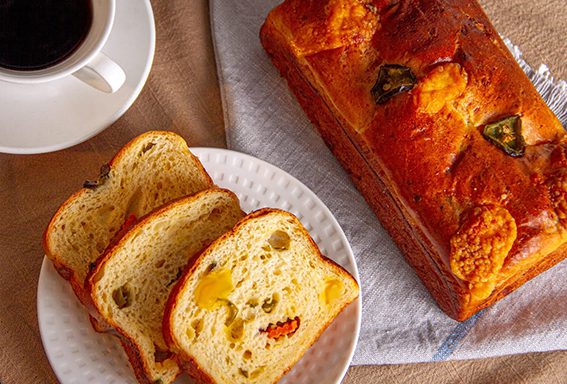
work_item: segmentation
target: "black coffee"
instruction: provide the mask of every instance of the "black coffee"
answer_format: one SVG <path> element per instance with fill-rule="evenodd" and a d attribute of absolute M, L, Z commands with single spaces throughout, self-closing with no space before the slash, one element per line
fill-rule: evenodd
<path fill-rule="evenodd" d="M 0 67 L 17 70 L 37 70 L 52 66 L 62 61 L 68 57 L 77 49 L 88 34 L 92 21 L 91 0 L 0 0 Z"/>

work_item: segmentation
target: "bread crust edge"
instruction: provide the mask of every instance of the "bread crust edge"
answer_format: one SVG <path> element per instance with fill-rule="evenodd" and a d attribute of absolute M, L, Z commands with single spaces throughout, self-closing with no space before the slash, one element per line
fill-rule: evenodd
<path fill-rule="evenodd" d="M 429 247 L 426 237 L 414 228 L 408 228 L 409 222 L 403 217 L 398 204 L 386 189 L 385 184 L 361 155 L 346 133 L 347 129 L 337 119 L 316 89 L 310 83 L 302 73 L 300 67 L 287 44 L 284 36 L 273 23 L 273 14 L 275 8 L 268 16 L 260 31 L 260 40 L 272 62 L 286 82 L 309 119 L 317 129 L 328 147 L 341 164 L 387 231 L 401 251 L 405 258 L 442 310 L 454 320 L 463 321 L 511 293 L 527 281 L 555 265 L 567 257 L 567 246 L 563 245 L 528 269 L 517 274 L 497 286 L 493 293 L 484 301 L 470 305 L 470 294 L 458 279 L 439 262 L 440 256 L 433 253 L 435 247 Z"/>

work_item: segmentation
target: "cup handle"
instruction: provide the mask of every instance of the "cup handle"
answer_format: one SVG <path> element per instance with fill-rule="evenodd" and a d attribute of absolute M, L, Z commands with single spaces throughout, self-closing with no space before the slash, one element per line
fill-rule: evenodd
<path fill-rule="evenodd" d="M 108 93 L 114 93 L 125 83 L 126 76 L 122 68 L 100 51 L 90 62 L 73 74 L 75 77 L 89 85 L 101 91 Z"/>

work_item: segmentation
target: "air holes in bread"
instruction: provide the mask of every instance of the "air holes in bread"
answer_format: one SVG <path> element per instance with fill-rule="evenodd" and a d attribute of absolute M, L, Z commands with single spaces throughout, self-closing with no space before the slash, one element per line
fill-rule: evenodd
<path fill-rule="evenodd" d="M 143 147 L 140 153 L 140 155 L 142 155 L 149 151 L 149 150 L 155 146 L 155 143 L 151 142 L 149 142 Z"/>
<path fill-rule="evenodd" d="M 198 338 L 203 329 L 203 323 L 202 319 L 196 319 L 191 322 L 191 326 L 193 330 L 194 334 L 194 338 Z"/>
<path fill-rule="evenodd" d="M 238 314 L 238 309 L 232 302 L 228 300 L 224 300 L 226 303 L 227 310 L 228 314 L 227 315 L 227 319 L 225 320 L 225 324 L 226 326 L 230 326 L 233 322 Z"/>
<path fill-rule="evenodd" d="M 217 208 L 213 208 L 210 213 L 209 216 L 211 219 L 219 219 L 221 217 L 222 213 L 222 211 L 221 210 Z"/>
<path fill-rule="evenodd" d="M 244 321 L 240 318 L 237 319 L 236 318 L 228 328 L 227 326 L 227 331 L 226 333 L 229 340 L 236 341 L 241 340 L 244 334 Z"/>
<path fill-rule="evenodd" d="M 162 349 L 154 343 L 154 358 L 155 362 L 160 363 L 172 357 L 173 353 L 166 349 Z"/>
<path fill-rule="evenodd" d="M 132 293 L 130 289 L 127 285 L 123 285 L 113 291 L 112 296 L 113 299 L 118 308 L 121 309 L 125 308 L 131 305 L 133 300 Z"/>
<path fill-rule="evenodd" d="M 86 180 L 83 184 L 83 188 L 85 188 L 93 190 L 102 185 L 105 183 L 109 175 L 110 171 L 111 170 L 109 165 L 108 164 L 104 164 L 100 169 L 99 176 L 97 180 Z"/>
<path fill-rule="evenodd" d="M 259 303 L 258 299 L 253 298 L 253 299 L 248 300 L 246 304 L 252 308 L 254 308 L 259 305 Z"/>
<path fill-rule="evenodd" d="M 264 370 L 264 366 L 262 366 L 255 370 L 250 373 L 250 378 L 253 379 L 257 378 L 263 371 Z"/>
<path fill-rule="evenodd" d="M 205 271 L 205 274 L 207 274 L 211 272 L 216 268 L 217 264 L 216 262 L 211 262 L 213 263 L 210 263 L 207 267 Z"/>
<path fill-rule="evenodd" d="M 239 368 L 239 372 L 243 377 L 248 378 L 249 378 L 249 376 L 248 371 L 241 368 Z"/>
<path fill-rule="evenodd" d="M 183 273 L 183 268 L 179 268 L 176 274 L 176 276 L 169 281 L 166 286 L 169 287 L 177 281 L 179 280 Z M 161 265 L 156 265 L 157 268 L 161 267 Z M 164 261 L 163 259 L 162 261 Z"/>
<path fill-rule="evenodd" d="M 269 298 L 265 299 L 262 305 L 262 310 L 266 313 L 270 313 L 274 310 L 280 299 L 280 298 L 279 294 L 275 293 L 274 293 L 271 298 Z"/>

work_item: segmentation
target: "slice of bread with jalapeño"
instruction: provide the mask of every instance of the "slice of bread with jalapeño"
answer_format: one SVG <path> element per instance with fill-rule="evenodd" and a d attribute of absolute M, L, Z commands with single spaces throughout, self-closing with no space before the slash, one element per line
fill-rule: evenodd
<path fill-rule="evenodd" d="M 287 212 L 274 209 L 261 209 L 245 217 L 232 230 L 215 241 L 192 262 L 173 290 L 167 303 L 163 326 L 165 341 L 178 356 L 181 366 L 200 383 L 274 383 L 286 373 L 318 338 L 323 331 L 340 312 L 359 295 L 359 288 L 354 278 L 341 267 L 322 255 L 307 231 L 295 216 Z"/>
<path fill-rule="evenodd" d="M 43 237 L 43 246 L 46 256 L 52 261 L 60 275 L 70 282 L 74 291 L 82 303 L 89 307 L 89 298 L 84 288 L 85 277 L 100 256 L 112 242 L 117 240 L 137 220 L 151 211 L 168 202 L 186 195 L 190 195 L 213 186 L 213 182 L 197 158 L 190 152 L 186 142 L 177 134 L 164 131 L 149 131 L 135 138 L 123 147 L 108 164 L 104 165 L 97 180 L 84 182 L 83 188 L 67 199 L 59 208 L 48 225 Z"/>
<path fill-rule="evenodd" d="M 231 192 L 223 189 L 213 188 L 175 201 L 150 214 L 126 233 L 119 242 L 107 251 L 87 277 L 86 287 L 99 314 L 98 318 L 117 331 L 140 383 L 171 383 L 180 372 L 173 355 L 162 338 L 162 320 L 165 304 L 171 290 L 190 259 L 214 240 L 232 228 L 244 215 L 240 208 L 237 197 Z"/>

